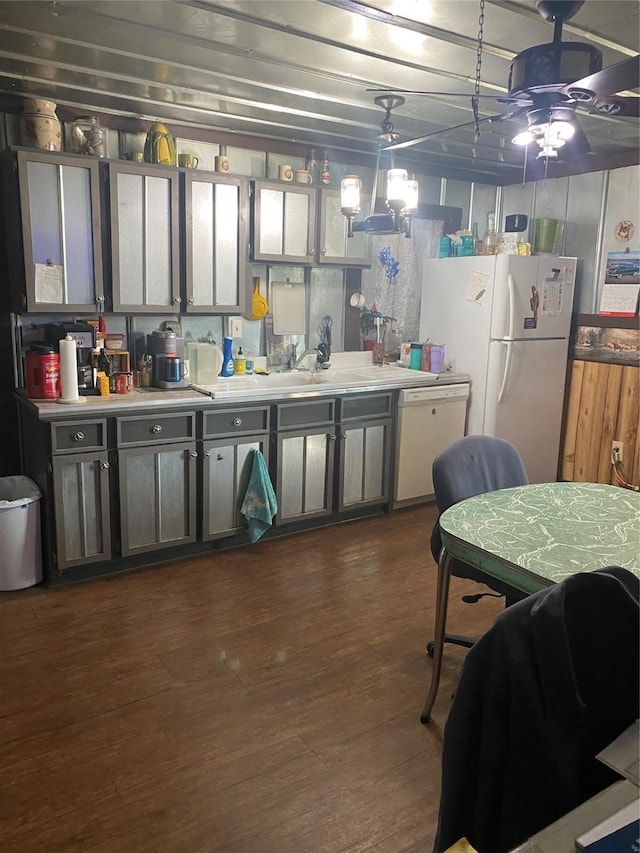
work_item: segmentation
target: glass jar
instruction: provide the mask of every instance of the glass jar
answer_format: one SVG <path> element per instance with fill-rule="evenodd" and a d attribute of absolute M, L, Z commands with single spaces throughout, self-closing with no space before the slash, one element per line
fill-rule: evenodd
<path fill-rule="evenodd" d="M 100 157 L 106 157 L 106 132 L 101 126 L 98 119 L 93 116 L 80 116 L 73 123 L 70 130 L 70 145 L 71 151 L 75 153 L 95 156 Z"/>
<path fill-rule="evenodd" d="M 483 242 L 483 246 L 482 255 L 495 255 L 497 252 L 498 237 L 496 229 L 496 220 L 494 212 L 488 212 L 487 217 L 486 230 Z"/>

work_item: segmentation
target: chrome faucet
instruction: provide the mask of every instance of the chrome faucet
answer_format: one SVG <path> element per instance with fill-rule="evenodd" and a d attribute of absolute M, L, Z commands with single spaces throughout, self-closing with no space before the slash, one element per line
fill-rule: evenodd
<path fill-rule="evenodd" d="M 320 363 L 320 351 L 316 347 L 306 349 L 297 360 L 296 360 L 291 369 L 292 371 L 307 369 L 301 365 L 303 365 L 307 356 L 314 354 L 316 356 L 313 369 L 318 370 Z"/>

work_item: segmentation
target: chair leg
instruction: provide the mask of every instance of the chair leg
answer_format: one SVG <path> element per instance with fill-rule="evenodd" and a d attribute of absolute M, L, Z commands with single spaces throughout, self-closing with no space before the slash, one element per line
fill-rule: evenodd
<path fill-rule="evenodd" d="M 442 548 L 438 565 L 435 630 L 434 636 L 432 677 L 428 695 L 420 720 L 424 725 L 431 720 L 431 712 L 437 696 L 441 672 L 446 621 L 451 572 L 452 557 Z"/>
<path fill-rule="evenodd" d="M 445 634 L 443 642 L 458 645 L 463 647 L 470 648 L 475 644 L 476 640 L 471 638 L 465 637 L 461 635 Z M 431 641 L 426 645 L 426 650 L 429 657 L 433 657 L 435 642 Z"/>

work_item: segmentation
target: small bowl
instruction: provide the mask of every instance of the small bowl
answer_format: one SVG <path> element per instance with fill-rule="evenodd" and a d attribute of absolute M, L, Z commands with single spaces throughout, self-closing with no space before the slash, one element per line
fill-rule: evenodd
<path fill-rule="evenodd" d="M 106 348 L 110 350 L 118 350 L 123 348 L 124 340 L 124 334 L 115 334 L 111 335 L 106 335 Z"/>

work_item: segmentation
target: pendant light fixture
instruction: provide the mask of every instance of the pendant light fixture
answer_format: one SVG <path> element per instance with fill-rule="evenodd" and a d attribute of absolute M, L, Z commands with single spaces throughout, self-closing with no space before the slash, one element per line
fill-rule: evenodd
<path fill-rule="evenodd" d="M 386 203 L 389 214 L 374 214 L 380 159 L 380 153 L 382 144 L 392 144 L 400 135 L 395 131 L 390 117 L 392 109 L 403 104 L 406 99 L 397 95 L 384 95 L 374 98 L 375 103 L 385 109 L 385 117 L 381 124 L 381 132 L 378 136 L 379 145 L 376 160 L 370 214 L 366 219 L 360 222 L 354 222 L 360 211 L 360 196 L 361 182 L 358 176 L 350 175 L 345 177 L 341 184 L 341 211 L 348 221 L 347 237 L 352 237 L 355 232 L 361 232 L 384 235 L 396 233 L 404 233 L 406 237 L 411 237 L 411 222 L 418 210 L 418 202 L 419 186 L 417 180 L 408 178 L 407 170 L 394 167 L 393 153 L 391 167 L 387 172 L 387 182 Z"/>

